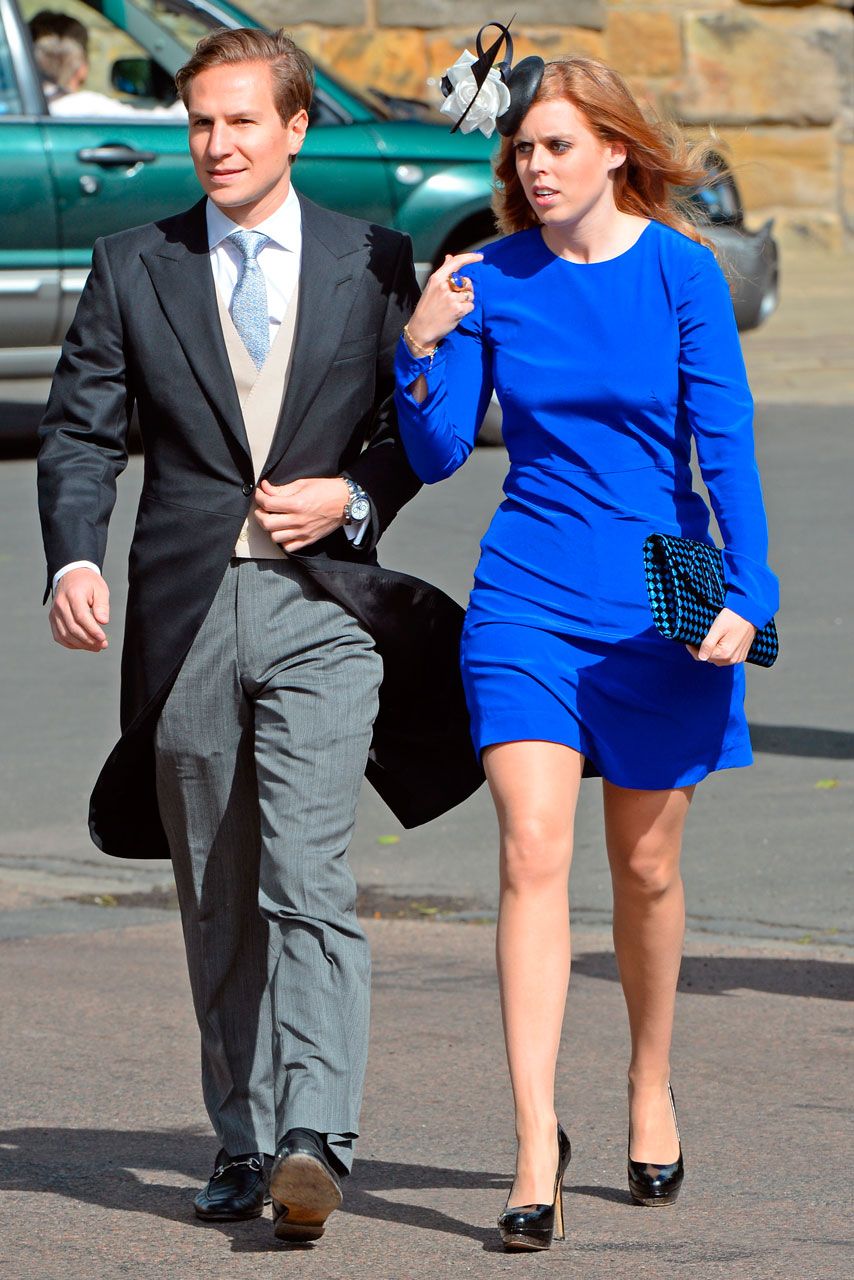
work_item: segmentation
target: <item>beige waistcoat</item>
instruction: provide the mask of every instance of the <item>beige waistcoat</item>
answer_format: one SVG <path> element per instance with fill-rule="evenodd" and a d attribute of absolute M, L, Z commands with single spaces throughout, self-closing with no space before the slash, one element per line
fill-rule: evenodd
<path fill-rule="evenodd" d="M 258 370 L 248 352 L 218 291 L 217 301 L 225 344 L 242 412 L 253 464 L 254 477 L 256 482 L 267 460 L 290 376 L 297 314 L 297 291 L 295 288 L 291 301 L 263 366 Z M 260 526 L 252 510 L 238 537 L 233 555 L 242 558 L 285 558 L 285 553 Z"/>

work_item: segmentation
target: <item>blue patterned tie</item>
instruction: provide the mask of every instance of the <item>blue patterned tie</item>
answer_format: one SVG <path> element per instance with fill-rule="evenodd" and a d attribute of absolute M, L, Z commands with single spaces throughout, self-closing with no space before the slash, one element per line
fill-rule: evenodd
<path fill-rule="evenodd" d="M 242 230 L 231 233 L 227 238 L 236 245 L 243 257 L 240 273 L 232 296 L 231 315 L 236 328 L 256 367 L 260 370 L 264 363 L 269 350 L 269 314 L 266 287 L 263 273 L 257 261 L 257 255 L 269 241 L 269 237 L 260 232 Z"/>

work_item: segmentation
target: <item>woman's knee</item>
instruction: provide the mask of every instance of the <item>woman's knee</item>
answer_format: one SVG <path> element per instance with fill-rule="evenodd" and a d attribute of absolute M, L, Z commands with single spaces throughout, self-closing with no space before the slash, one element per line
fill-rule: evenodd
<path fill-rule="evenodd" d="M 502 846 L 502 880 L 506 887 L 517 889 L 544 887 L 551 882 L 564 881 L 568 877 L 572 850 L 572 833 L 562 825 L 542 816 L 532 814 L 511 824 L 503 831 Z"/>
<path fill-rule="evenodd" d="M 610 853 L 611 868 L 615 889 L 652 900 L 662 897 L 680 883 L 679 851 L 652 841 L 642 841 L 631 849 L 623 851 L 615 850 Z"/>

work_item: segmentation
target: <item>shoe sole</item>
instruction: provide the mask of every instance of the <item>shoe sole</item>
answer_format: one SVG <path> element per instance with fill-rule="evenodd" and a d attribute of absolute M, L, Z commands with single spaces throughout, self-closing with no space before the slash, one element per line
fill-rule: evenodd
<path fill-rule="evenodd" d="M 198 1219 L 202 1221 L 218 1222 L 229 1221 L 240 1221 L 252 1219 L 262 1216 L 263 1211 L 263 1207 L 246 1211 L 241 1213 L 210 1211 L 201 1211 L 198 1207 L 194 1207 L 195 1214 Z"/>
<path fill-rule="evenodd" d="M 677 1191 L 664 1196 L 643 1198 L 630 1193 L 632 1200 L 635 1205 L 646 1207 L 666 1207 L 675 1204 L 679 1193 Z"/>
<path fill-rule="evenodd" d="M 503 1246 L 506 1251 L 548 1251 L 551 1247 L 552 1243 L 562 1243 L 557 1239 L 541 1242 L 537 1242 L 527 1237 L 518 1236 L 516 1237 L 510 1236 L 508 1237 L 503 1237 Z"/>
<path fill-rule="evenodd" d="M 308 1154 L 295 1153 L 274 1164 L 270 1179 L 270 1193 L 274 1203 L 274 1214 L 278 1209 L 279 1215 L 274 1222 L 274 1234 L 279 1239 L 293 1241 L 309 1241 L 319 1239 L 323 1234 L 328 1216 L 341 1205 L 343 1198 L 339 1188 L 321 1161 Z"/>

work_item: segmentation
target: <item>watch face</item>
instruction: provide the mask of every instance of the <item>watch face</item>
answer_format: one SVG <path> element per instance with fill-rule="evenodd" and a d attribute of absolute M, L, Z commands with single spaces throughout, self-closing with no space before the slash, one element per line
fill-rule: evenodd
<path fill-rule="evenodd" d="M 360 522 L 369 516 L 370 512 L 370 504 L 368 499 L 362 495 L 353 499 L 350 505 L 350 516 L 353 521 Z"/>

